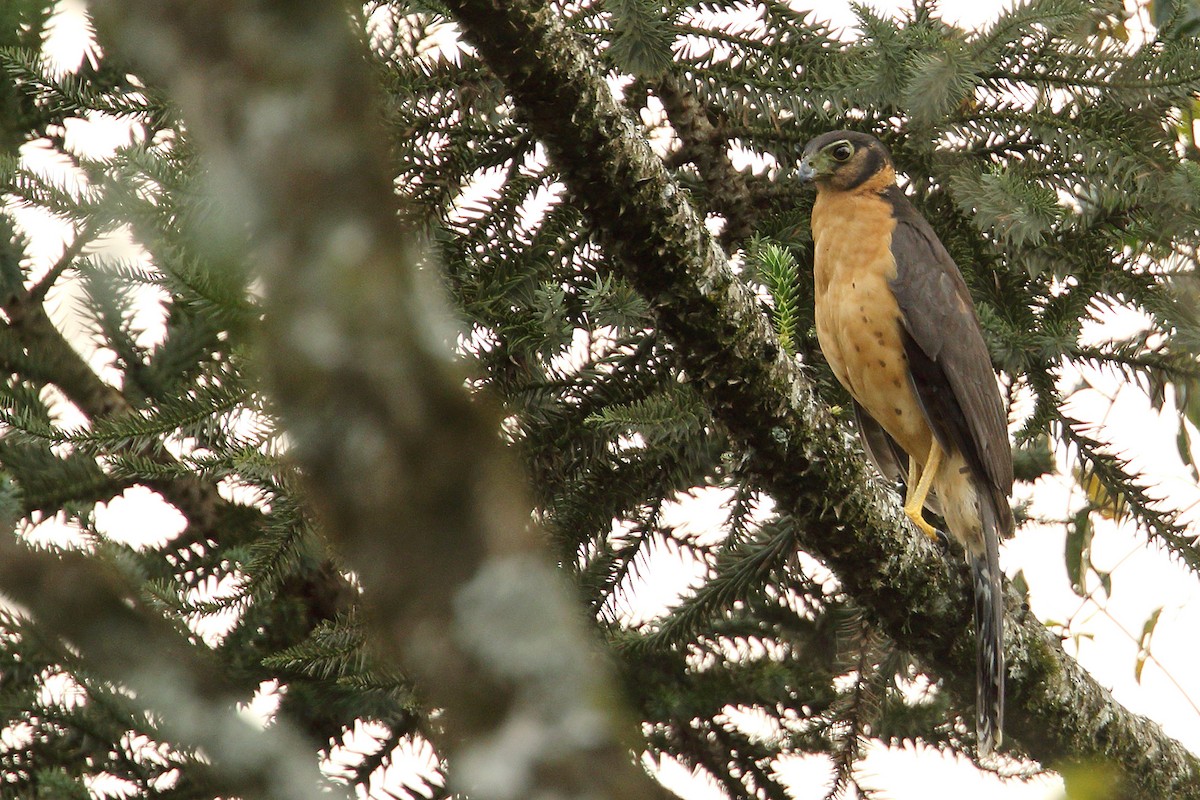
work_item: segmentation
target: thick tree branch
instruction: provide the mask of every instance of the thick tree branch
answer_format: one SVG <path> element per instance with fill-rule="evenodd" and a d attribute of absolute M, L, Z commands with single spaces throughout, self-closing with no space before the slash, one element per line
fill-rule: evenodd
<path fill-rule="evenodd" d="M 753 206 L 753 198 L 746 177 L 733 166 L 728 153 L 728 139 L 710 120 L 708 111 L 692 91 L 684 86 L 673 76 L 667 75 L 653 83 L 653 90 L 657 93 L 682 144 L 681 156 L 694 163 L 707 190 L 707 195 L 714 211 L 725 217 L 726 223 L 720 235 L 720 242 L 727 250 L 748 238 L 754 231 L 757 214 Z"/>
<path fill-rule="evenodd" d="M 843 432 L 820 405 L 808 381 L 783 354 L 749 290 L 736 280 L 721 253 L 628 116 L 619 107 L 589 56 L 540 0 L 449 0 L 470 41 L 508 87 L 518 108 L 543 143 L 626 278 L 654 303 L 661 328 L 678 343 L 687 372 L 720 420 L 745 447 L 749 470 L 803 529 L 804 546 L 835 570 L 846 588 L 900 646 L 914 653 L 939 672 L 968 707 L 973 702 L 974 646 L 969 630 L 970 591 L 963 569 L 946 570 L 946 561 L 902 523 L 894 504 L 878 490 Z M 1058 641 L 1010 594 L 1007 618 L 1010 673 L 1009 732 L 1030 754 L 1050 766 L 1091 759 L 1115 762 L 1125 778 L 1124 793 L 1133 798 L 1200 798 L 1200 761 L 1152 722 L 1123 708 L 1060 648 Z"/>
<path fill-rule="evenodd" d="M 266 364 L 329 530 L 356 569 L 375 612 L 369 620 L 378 643 L 392 646 L 435 704 L 443 706 L 452 779 L 475 798 L 549 797 L 632 798 L 662 793 L 630 758 L 637 726 L 617 702 L 583 615 L 531 527 L 527 492 L 499 436 L 499 414 L 469 399 L 450 357 L 450 328 L 432 287 L 421 281 L 411 237 L 399 227 L 381 127 L 369 92 L 370 76 L 339 4 L 301 2 L 113 0 L 122 22 L 112 27 L 116 40 L 173 88 L 229 213 L 214 225 L 212 260 L 237 269 L 246 225 L 259 242 L 258 261 L 268 294 Z"/>

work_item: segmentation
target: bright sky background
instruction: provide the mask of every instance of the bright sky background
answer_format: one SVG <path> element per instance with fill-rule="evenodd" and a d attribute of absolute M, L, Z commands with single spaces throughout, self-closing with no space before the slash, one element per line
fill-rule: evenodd
<path fill-rule="evenodd" d="M 1046 623 L 1071 621 L 1071 633 L 1084 635 L 1066 647 L 1128 708 L 1151 717 L 1194 751 L 1200 752 L 1200 669 L 1200 636 L 1200 583 L 1161 552 L 1145 547 L 1143 537 L 1129 527 L 1099 520 L 1092 555 L 1097 567 L 1113 570 L 1113 601 L 1085 602 L 1071 591 L 1064 567 L 1064 533 L 1062 524 L 1028 525 L 1003 547 L 1002 562 L 1009 577 L 1022 570 L 1030 584 L 1033 611 Z M 1084 419 L 1106 420 L 1115 447 L 1151 476 L 1153 485 L 1178 508 L 1191 508 L 1187 518 L 1195 522 L 1200 492 L 1175 453 L 1175 420 L 1155 414 L 1142 393 L 1096 373 L 1083 376 L 1100 389 L 1081 394 L 1072 412 Z M 1057 777 L 1005 782 L 979 773 L 967 762 L 933 752 L 908 752 L 873 748 L 862 770 L 865 781 L 885 790 L 884 796 L 898 800 L 925 800 L 932 797 L 969 796 L 977 800 L 1055 800 L 1063 795 Z M 119 541 L 149 543 L 173 537 L 183 525 L 182 517 L 150 490 L 133 490 L 97 510 L 97 526 Z M 630 584 L 630 603 L 621 613 L 631 618 L 649 619 L 677 600 L 698 573 L 673 553 L 656 553 L 645 573 L 654 578 Z M 1035 517 L 1061 520 L 1084 502 L 1065 480 L 1048 478 L 1034 487 L 1032 512 Z M 44 214 L 21 212 L 17 220 L 35 235 L 34 260 L 47 266 L 56 260 L 71 233 Z M 128 141 L 128 129 L 113 120 L 98 118 L 69 127 L 68 138 L 98 156 Z M 798 800 L 823 798 L 830 773 L 822 758 L 796 757 L 783 767 Z M 62 0 L 53 43 L 55 53 L 80 53 L 86 39 L 81 0 Z M 986 23 L 1003 4 L 990 0 L 945 0 L 941 5 L 942 18 L 965 28 Z M 689 800 L 706 800 L 723 796 L 713 785 L 668 762 L 660 773 L 665 784 Z M 718 493 L 683 502 L 674 512 L 682 524 L 710 530 L 721 517 Z M 1163 610 L 1140 684 L 1134 678 L 1138 636 L 1147 617 L 1160 606 Z M 839 26 L 853 27 L 855 20 L 847 2 L 794 3 Z M 1138 329 L 1139 318 L 1121 314 L 1088 329 L 1088 335 L 1100 341 Z M 56 319 L 70 330 L 70 291 L 53 298 Z M 26 162 L 37 169 L 53 169 L 44 152 L 27 147 Z M 910 8 L 909 2 L 875 0 L 870 6 L 893 11 Z M 268 691 L 258 706 L 266 714 L 273 708 Z M 418 745 L 413 762 L 427 761 L 429 752 Z M 53 525 L 34 535 L 54 536 Z M 1070 466 L 1060 461 L 1060 470 L 1069 474 Z M 147 323 L 157 312 L 149 306 Z"/>

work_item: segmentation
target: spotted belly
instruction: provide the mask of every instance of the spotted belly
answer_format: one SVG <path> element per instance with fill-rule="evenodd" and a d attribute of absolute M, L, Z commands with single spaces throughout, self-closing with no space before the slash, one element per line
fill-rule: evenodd
<path fill-rule="evenodd" d="M 832 280 L 817 299 L 816 327 L 819 343 L 838 380 L 866 410 L 905 450 L 922 464 L 928 454 L 932 435 L 923 411 L 909 381 L 907 360 L 904 354 L 899 311 L 884 274 L 873 274 L 866 271 Z"/>
<path fill-rule="evenodd" d="M 911 384 L 903 341 L 900 309 L 889 284 L 898 274 L 890 240 L 896 224 L 891 205 L 873 191 L 847 192 L 823 191 L 819 188 L 812 215 L 816 328 L 820 346 L 837 379 L 857 401 L 920 466 L 925 464 L 934 436 Z M 963 456 L 954 450 L 944 454 L 932 486 L 951 535 L 963 542 L 971 552 L 982 552 L 984 541 L 975 482 Z"/>

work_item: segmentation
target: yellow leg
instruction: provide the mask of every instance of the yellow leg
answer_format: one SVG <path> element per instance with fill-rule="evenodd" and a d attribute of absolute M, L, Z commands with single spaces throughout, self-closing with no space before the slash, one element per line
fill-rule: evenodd
<path fill-rule="evenodd" d="M 923 517 L 923 507 L 941 460 L 942 452 L 935 438 L 934 438 L 923 470 L 914 457 L 910 456 L 908 490 L 904 508 L 905 513 L 921 531 L 934 541 L 938 540 L 937 532 Z"/>

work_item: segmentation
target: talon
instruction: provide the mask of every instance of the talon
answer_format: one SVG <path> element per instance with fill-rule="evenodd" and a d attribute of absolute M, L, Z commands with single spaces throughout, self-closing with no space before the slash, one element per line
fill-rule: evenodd
<path fill-rule="evenodd" d="M 944 541 L 944 535 L 923 518 L 920 508 L 914 510 L 906 507 L 905 512 L 908 517 L 919 530 L 936 543 Z"/>
<path fill-rule="evenodd" d="M 935 542 L 939 541 L 939 532 L 923 518 L 924 504 L 930 490 L 933 479 L 939 467 L 942 453 L 935 437 L 931 442 L 931 446 L 924 469 L 915 458 L 910 456 L 908 492 L 904 506 L 905 513 L 921 532 Z"/>
<path fill-rule="evenodd" d="M 946 532 L 940 529 L 936 529 L 937 539 L 937 543 L 943 554 L 951 552 L 951 538 Z"/>

